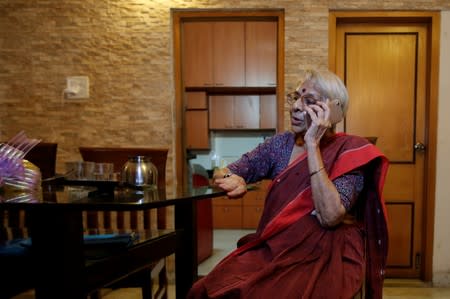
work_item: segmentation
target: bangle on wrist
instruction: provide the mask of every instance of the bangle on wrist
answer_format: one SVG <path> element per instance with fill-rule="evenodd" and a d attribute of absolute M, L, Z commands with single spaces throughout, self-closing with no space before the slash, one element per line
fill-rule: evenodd
<path fill-rule="evenodd" d="M 325 166 L 321 167 L 317 170 L 312 172 L 311 174 L 310 172 L 310 177 L 311 177 L 316 174 L 323 170 L 325 167 L 323 167 Z"/>

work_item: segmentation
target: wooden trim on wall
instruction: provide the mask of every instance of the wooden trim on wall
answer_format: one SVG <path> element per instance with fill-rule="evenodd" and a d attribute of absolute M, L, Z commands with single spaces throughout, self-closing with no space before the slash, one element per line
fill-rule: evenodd
<path fill-rule="evenodd" d="M 427 148 L 425 182 L 425 194 L 427 198 L 424 203 L 424 211 L 423 242 L 424 256 L 421 277 L 424 281 L 431 281 L 433 272 L 432 266 L 433 262 L 434 224 L 436 169 L 437 133 L 438 97 L 439 69 L 440 25 L 440 12 L 436 11 L 330 11 L 329 18 L 329 68 L 332 72 L 336 70 L 336 28 L 338 23 L 347 23 L 365 21 L 369 21 L 413 23 L 421 22 L 428 25 L 429 32 L 431 37 L 429 44 L 429 53 L 427 75 L 428 84 L 427 101 Z"/>
<path fill-rule="evenodd" d="M 186 160 L 185 153 L 183 149 L 183 125 L 184 121 L 183 104 L 183 89 L 181 63 L 181 26 L 183 21 L 190 20 L 213 20 L 222 19 L 243 20 L 256 19 L 265 20 L 263 19 L 277 20 L 278 24 L 277 55 L 277 131 L 283 130 L 284 126 L 284 25 L 284 9 L 186 9 L 172 9 L 173 45 L 174 75 L 175 101 L 174 118 L 176 123 L 175 134 L 175 157 L 176 181 L 178 186 L 183 186 L 186 182 L 184 175 L 186 172 Z"/>
<path fill-rule="evenodd" d="M 278 21 L 277 58 L 277 111 L 277 132 L 280 132 L 284 130 L 284 115 L 285 93 L 285 84 L 284 80 L 285 70 L 284 66 L 285 56 L 285 39 L 284 37 L 285 27 L 284 10 L 283 14 L 278 16 Z"/>
<path fill-rule="evenodd" d="M 184 158 L 182 136 L 183 122 L 183 104 L 182 97 L 181 62 L 181 16 L 177 14 L 173 14 L 172 22 L 173 36 L 173 50 L 174 72 L 175 103 L 173 118 L 175 121 L 175 141 L 174 143 L 175 165 L 176 185 L 178 186 L 182 183 L 184 167 L 182 162 Z"/>
<path fill-rule="evenodd" d="M 429 68 L 427 72 L 429 83 L 428 98 L 429 96 L 428 117 L 428 140 L 427 163 L 426 168 L 428 171 L 426 174 L 426 191 L 427 199 L 424 214 L 426 220 L 424 228 L 424 247 L 426 254 L 424 257 L 425 266 L 423 270 L 423 276 L 426 281 L 431 281 L 433 277 L 432 267 L 433 261 L 434 230 L 435 208 L 435 196 L 436 174 L 437 130 L 438 108 L 439 84 L 439 68 L 440 46 L 440 12 L 435 12 L 430 15 L 430 19 L 429 29 L 431 34 L 430 55 L 431 53 Z"/>

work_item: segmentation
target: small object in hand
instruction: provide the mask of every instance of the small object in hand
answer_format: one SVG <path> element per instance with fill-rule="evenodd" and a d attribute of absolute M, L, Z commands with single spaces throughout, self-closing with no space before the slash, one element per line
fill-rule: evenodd
<path fill-rule="evenodd" d="M 223 178 L 227 178 L 231 176 L 232 174 L 233 173 L 228 173 L 224 175 Z"/>

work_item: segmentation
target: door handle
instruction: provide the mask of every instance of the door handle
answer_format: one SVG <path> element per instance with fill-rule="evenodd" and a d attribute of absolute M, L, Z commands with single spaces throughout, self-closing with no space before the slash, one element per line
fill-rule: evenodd
<path fill-rule="evenodd" d="M 418 152 L 424 152 L 426 150 L 426 146 L 423 143 L 419 142 L 414 145 L 414 150 Z"/>

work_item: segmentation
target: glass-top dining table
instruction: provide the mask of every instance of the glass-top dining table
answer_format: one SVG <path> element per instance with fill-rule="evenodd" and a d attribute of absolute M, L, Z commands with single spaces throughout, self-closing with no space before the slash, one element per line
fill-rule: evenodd
<path fill-rule="evenodd" d="M 175 289 L 177 298 L 185 298 L 188 291 L 197 278 L 197 263 L 196 200 L 206 200 L 224 195 L 224 191 L 208 187 L 187 187 L 139 190 L 127 188 L 114 188 L 106 192 L 98 193 L 98 187 L 92 186 L 50 185 L 43 186 L 42 192 L 0 192 L 0 210 L 25 210 L 29 218 L 28 227 L 30 231 L 36 281 L 34 282 L 37 299 L 65 298 L 70 299 L 87 298 L 89 292 L 100 287 L 117 271 L 117 275 L 129 269 L 141 267 L 140 263 L 148 263 L 175 253 Z M 84 233 L 82 215 L 83 211 L 135 211 L 160 208 L 174 205 L 174 228 L 141 235 L 137 242 L 128 248 L 126 254 L 89 265 L 85 260 Z"/>

